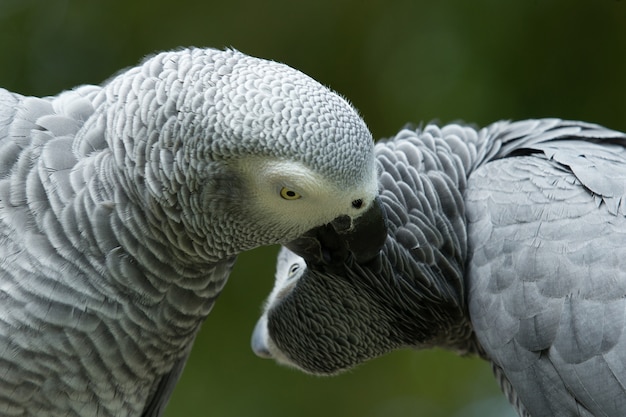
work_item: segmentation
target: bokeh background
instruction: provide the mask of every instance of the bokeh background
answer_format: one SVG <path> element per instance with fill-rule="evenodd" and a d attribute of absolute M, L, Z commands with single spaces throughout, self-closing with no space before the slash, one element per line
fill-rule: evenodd
<path fill-rule="evenodd" d="M 50 95 L 82 83 L 97 83 L 155 51 L 191 45 L 235 48 L 249 54 L 281 61 L 297 68 L 348 97 L 361 112 L 376 138 L 391 136 L 406 123 L 437 120 L 443 123 L 460 120 L 482 125 L 498 120 L 553 116 L 595 122 L 626 131 L 626 2 L 613 0 L 461 0 L 439 1 L 405 0 L 218 0 L 0 0 L 0 86 L 25 94 Z M 513 415 L 492 378 L 487 363 L 441 351 L 401 351 L 370 362 L 340 377 L 313 378 L 254 357 L 248 343 L 263 300 L 272 287 L 275 247 L 255 250 L 241 256 L 229 284 L 203 327 L 184 374 L 169 405 L 166 416 L 207 417 L 414 417 L 479 417 Z"/>

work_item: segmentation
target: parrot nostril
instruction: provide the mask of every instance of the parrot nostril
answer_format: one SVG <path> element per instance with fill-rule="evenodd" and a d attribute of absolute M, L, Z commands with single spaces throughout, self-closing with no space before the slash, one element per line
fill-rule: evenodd
<path fill-rule="evenodd" d="M 363 201 L 362 199 L 359 199 L 352 201 L 352 205 L 355 209 L 359 209 L 363 207 Z"/>

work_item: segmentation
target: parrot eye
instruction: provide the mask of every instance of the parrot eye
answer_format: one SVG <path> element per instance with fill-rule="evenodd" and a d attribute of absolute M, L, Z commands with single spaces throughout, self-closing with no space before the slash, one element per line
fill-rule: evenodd
<path fill-rule="evenodd" d="M 296 200 L 301 198 L 301 195 L 298 193 L 285 187 L 282 187 L 280 191 L 280 195 L 283 199 L 288 200 Z"/>
<path fill-rule="evenodd" d="M 352 200 L 352 204 L 353 208 L 358 209 L 362 208 L 363 204 L 363 200 L 362 199 L 358 199 L 353 201 Z"/>
<path fill-rule="evenodd" d="M 300 265 L 297 263 L 295 263 L 291 265 L 288 272 L 288 278 L 292 278 L 295 274 L 300 268 Z"/>

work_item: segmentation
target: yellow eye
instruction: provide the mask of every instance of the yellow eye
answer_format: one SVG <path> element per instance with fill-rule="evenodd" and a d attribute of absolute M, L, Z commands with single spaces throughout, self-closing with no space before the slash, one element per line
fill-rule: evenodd
<path fill-rule="evenodd" d="M 283 199 L 288 200 L 296 200 L 302 197 L 299 193 L 298 193 L 285 187 L 282 187 L 280 191 L 280 195 Z"/>

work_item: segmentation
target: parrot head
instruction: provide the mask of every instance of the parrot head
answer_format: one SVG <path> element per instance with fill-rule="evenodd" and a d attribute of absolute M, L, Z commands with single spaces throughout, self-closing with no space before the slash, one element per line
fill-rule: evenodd
<path fill-rule="evenodd" d="M 363 120 L 348 101 L 304 74 L 284 64 L 248 56 L 235 50 L 187 49 L 163 53 L 147 59 L 144 64 L 113 80 L 106 89 L 110 105 L 108 121 L 110 148 L 124 150 L 116 161 L 130 178 L 128 184 L 147 183 L 146 192 L 140 197 L 167 214 L 167 220 L 163 222 L 164 235 L 182 250 L 203 251 L 208 259 L 223 259 L 258 246 L 287 243 L 319 227 L 333 227 L 337 232 L 350 234 L 358 228 L 357 220 L 363 216 L 378 225 L 379 236 L 369 241 L 366 253 L 375 253 L 380 249 L 386 233 L 381 206 L 375 202 L 378 191 L 373 139 Z M 194 244 L 180 245 L 181 224 L 185 234 Z M 132 101 L 139 101 L 142 106 L 127 106 Z M 322 248 L 327 255 L 334 253 Z"/>
<path fill-rule="evenodd" d="M 255 327 L 251 341 L 253 351 L 262 358 L 271 358 L 281 364 L 315 375 L 333 375 L 349 369 L 364 362 L 401 348 L 422 349 L 436 347 L 446 348 L 462 354 L 475 353 L 471 325 L 465 318 L 461 300 L 445 287 L 427 278 L 434 273 L 421 264 L 411 271 L 405 269 L 402 260 L 388 256 L 395 251 L 393 239 L 387 239 L 382 251 L 366 262 L 357 262 L 350 256 L 343 267 L 335 264 L 314 264 L 284 247 L 280 251 L 277 262 L 275 286 L 266 301 L 263 312 Z"/>
<path fill-rule="evenodd" d="M 277 262 L 275 285 L 265 304 L 264 311 L 255 328 L 252 338 L 252 348 L 258 356 L 274 359 L 278 362 L 317 375 L 335 374 L 397 349 L 406 348 L 422 349 L 436 347 L 446 348 L 462 354 L 476 351 L 471 324 L 466 316 L 462 288 L 457 285 L 460 280 L 460 272 L 451 263 L 439 265 L 408 248 L 392 231 L 383 243 L 381 251 L 371 252 L 362 242 L 368 239 L 368 230 L 376 237 L 378 221 L 371 221 L 366 214 L 358 219 L 356 229 L 350 233 L 341 233 L 331 227 L 318 228 L 291 242 L 280 250 Z M 446 270 L 446 278 L 441 275 L 441 270 Z M 376 199 L 373 208 L 381 200 Z"/>
<path fill-rule="evenodd" d="M 275 285 L 265 304 L 264 312 L 256 324 L 251 341 L 253 351 L 262 358 L 271 358 L 283 365 L 316 375 L 333 375 L 373 358 L 407 345 L 411 334 L 403 332 L 396 321 L 393 303 L 383 301 L 379 296 L 384 295 L 380 283 L 362 281 L 366 274 L 352 273 L 352 269 L 333 272 L 334 267 L 326 271 L 318 265 L 310 268 L 304 259 L 283 246 L 278 256 Z"/>

